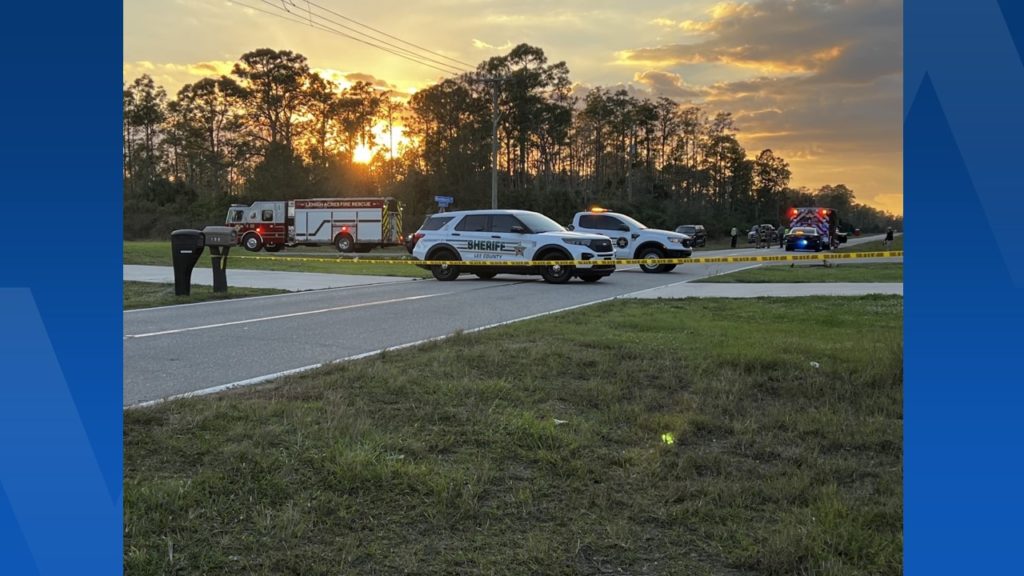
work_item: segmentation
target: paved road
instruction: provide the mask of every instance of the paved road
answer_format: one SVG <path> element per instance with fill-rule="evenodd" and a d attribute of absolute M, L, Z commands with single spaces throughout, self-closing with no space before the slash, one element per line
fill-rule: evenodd
<path fill-rule="evenodd" d="M 124 405 L 131 405 L 277 374 L 397 346 L 587 304 L 752 266 L 748 264 L 682 265 L 669 274 L 644 274 L 635 267 L 625 267 L 600 282 L 588 284 L 575 280 L 565 285 L 548 285 L 537 277 L 503 275 L 486 282 L 467 274 L 454 282 L 418 281 L 301 292 L 271 296 L 129 311 L 124 313 Z M 766 254 L 765 250 L 700 251 L 697 255 Z"/>
<path fill-rule="evenodd" d="M 657 275 L 645 274 L 636 269 L 624 269 L 599 282 L 588 284 L 576 280 L 564 285 L 548 285 L 537 277 L 501 275 L 487 282 L 465 275 L 453 282 L 423 281 L 294 293 L 271 296 L 129 311 L 124 313 L 124 405 L 130 405 L 340 359 L 385 348 L 616 297 L 643 290 L 750 266 L 745 264 L 680 266 L 675 272 Z"/>

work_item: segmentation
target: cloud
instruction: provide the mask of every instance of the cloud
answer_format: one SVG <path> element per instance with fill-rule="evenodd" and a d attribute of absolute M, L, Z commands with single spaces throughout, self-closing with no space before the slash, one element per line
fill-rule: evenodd
<path fill-rule="evenodd" d="M 486 50 L 492 50 L 505 51 L 509 50 L 513 47 L 513 43 L 511 41 L 507 41 L 503 44 L 499 46 L 490 44 L 481 40 L 474 38 L 472 41 L 474 48 Z"/>
<path fill-rule="evenodd" d="M 699 87 L 687 85 L 680 75 L 661 71 L 649 70 L 635 74 L 633 82 L 645 87 L 655 96 L 663 96 L 675 99 L 691 100 L 706 95 L 707 91 Z"/>
<path fill-rule="evenodd" d="M 373 75 L 364 73 L 350 73 L 345 75 L 345 79 L 352 83 L 359 82 L 365 82 L 377 88 L 388 90 L 395 90 L 398 88 L 395 85 L 390 83 L 385 80 L 378 78 Z"/>
<path fill-rule="evenodd" d="M 122 67 L 124 83 L 129 83 L 141 75 L 146 74 L 153 78 L 156 83 L 164 87 L 170 96 L 175 94 L 181 87 L 206 77 L 217 77 L 230 74 L 234 61 L 212 60 L 186 64 L 168 63 L 156 63 L 149 61 L 124 62 Z"/>
<path fill-rule="evenodd" d="M 665 67 L 704 63 L 756 69 L 759 73 L 773 75 L 820 74 L 836 81 L 868 82 L 878 77 L 899 72 L 902 58 L 901 46 L 902 6 L 898 0 L 761 0 L 748 3 L 723 2 L 707 10 L 705 19 L 677 21 L 663 18 L 656 19 L 651 23 L 660 27 L 670 26 L 685 33 L 697 33 L 695 42 L 692 34 L 683 34 L 680 42 L 620 51 L 617 55 L 620 63 Z"/>
<path fill-rule="evenodd" d="M 668 38 L 665 44 L 624 50 L 617 54 L 619 64 L 646 68 L 634 74 L 634 83 L 656 94 L 668 96 L 678 86 L 677 97 L 694 96 L 707 112 L 731 111 L 740 130 L 738 137 L 751 155 L 769 147 L 792 163 L 793 185 L 813 187 L 844 181 L 853 188 L 859 200 L 902 213 L 902 6 L 897 0 L 758 0 L 751 2 L 722 2 L 708 9 L 700 19 L 658 18 L 647 22 Z M 682 77 L 722 78 L 703 85 L 683 84 Z"/>

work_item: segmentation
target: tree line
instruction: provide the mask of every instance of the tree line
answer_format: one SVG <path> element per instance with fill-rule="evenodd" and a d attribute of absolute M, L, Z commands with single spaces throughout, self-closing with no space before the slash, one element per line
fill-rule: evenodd
<path fill-rule="evenodd" d="M 788 206 L 827 206 L 838 210 L 846 226 L 872 232 L 901 224 L 903 219 L 856 202 L 853 191 L 840 183 L 813 190 L 790 187 L 790 164 L 767 148 L 751 156 L 737 141 L 738 128 L 729 112 L 708 113 L 698 106 L 682 105 L 668 98 L 639 98 L 622 89 L 598 88 L 574 95 L 566 63 L 549 63 L 542 49 L 524 44 L 481 63 L 475 71 L 438 82 L 408 97 L 361 81 L 344 88 L 311 70 L 305 56 L 285 50 L 261 49 L 242 54 L 229 75 L 204 79 L 182 87 L 172 99 L 146 74 L 124 86 L 124 233 L 126 238 L 165 237 L 173 229 L 221 222 L 229 204 L 263 200 L 317 197 L 394 196 L 406 203 L 406 226 L 414 229 L 424 215 L 434 211 L 433 195 L 454 196 L 457 209 L 490 207 L 492 132 L 496 126 L 499 206 L 537 210 L 565 223 L 579 210 L 595 204 L 626 212 L 652 226 L 672 228 L 680 224 L 704 223 L 712 236 L 723 236 L 733 226 L 744 228 L 757 223 L 783 223 Z M 399 125 L 408 136 L 403 145 L 392 140 Z M 369 162 L 356 162 L 360 152 L 375 152 Z"/>

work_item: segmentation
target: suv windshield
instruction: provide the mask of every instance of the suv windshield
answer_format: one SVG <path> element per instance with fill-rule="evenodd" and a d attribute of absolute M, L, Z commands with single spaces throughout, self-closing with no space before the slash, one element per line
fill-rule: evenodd
<path fill-rule="evenodd" d="M 423 224 L 419 230 L 433 231 L 438 230 L 451 221 L 453 217 L 447 216 L 430 216 Z"/>
<path fill-rule="evenodd" d="M 516 212 L 515 216 L 521 221 L 534 233 L 540 233 L 554 231 L 564 231 L 564 227 L 547 217 L 541 214 L 533 212 Z"/>
<path fill-rule="evenodd" d="M 696 232 L 696 226 L 679 226 L 676 230 L 676 232 L 681 233 L 692 235 Z"/>

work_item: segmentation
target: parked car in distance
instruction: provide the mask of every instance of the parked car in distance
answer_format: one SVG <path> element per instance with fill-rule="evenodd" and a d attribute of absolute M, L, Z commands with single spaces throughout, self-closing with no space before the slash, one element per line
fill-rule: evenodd
<path fill-rule="evenodd" d="M 769 243 L 775 243 L 778 239 L 778 233 L 772 224 L 762 224 L 753 226 L 748 233 L 748 243 L 752 243 L 756 242 L 759 231 L 762 228 L 766 230 L 766 238 Z"/>
<path fill-rule="evenodd" d="M 675 232 L 689 236 L 693 239 L 693 247 L 702 247 L 706 246 L 707 234 L 704 225 L 681 225 L 676 227 Z"/>

